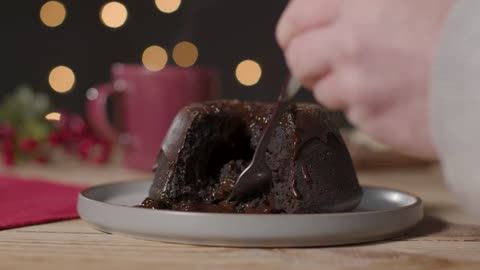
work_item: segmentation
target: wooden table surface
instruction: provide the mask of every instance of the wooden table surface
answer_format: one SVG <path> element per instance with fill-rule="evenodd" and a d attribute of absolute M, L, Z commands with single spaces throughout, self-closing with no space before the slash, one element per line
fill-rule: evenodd
<path fill-rule="evenodd" d="M 359 175 L 361 183 L 396 188 L 417 194 L 424 200 L 426 213 L 424 221 L 411 232 L 404 236 L 393 240 L 367 244 L 338 247 L 316 248 L 249 249 L 239 248 L 206 247 L 170 244 L 132 239 L 116 235 L 104 234 L 93 229 L 81 220 L 73 220 L 0 231 L 0 269 L 185 269 L 370 269 L 480 269 L 480 226 L 458 206 L 443 184 L 437 168 L 422 168 L 361 172 Z M 61 182 L 92 185 L 107 182 L 150 178 L 151 174 L 126 170 L 114 165 L 98 167 L 70 162 L 59 165 L 40 166 L 25 165 L 9 170 L 8 173 L 24 176 L 38 176 Z"/>

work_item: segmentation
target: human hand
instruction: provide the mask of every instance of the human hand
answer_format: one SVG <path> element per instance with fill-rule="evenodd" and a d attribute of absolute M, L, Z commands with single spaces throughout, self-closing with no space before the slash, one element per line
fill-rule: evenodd
<path fill-rule="evenodd" d="M 435 150 L 431 136 L 429 110 L 429 84 L 432 55 L 443 23 L 454 0 L 291 0 L 279 22 L 277 30 L 277 39 L 285 54 L 287 62 L 293 76 L 301 80 L 306 87 L 312 89 L 317 100 L 328 108 L 343 110 L 350 121 L 358 128 L 380 142 L 389 145 L 402 152 L 425 158 L 435 158 Z"/>

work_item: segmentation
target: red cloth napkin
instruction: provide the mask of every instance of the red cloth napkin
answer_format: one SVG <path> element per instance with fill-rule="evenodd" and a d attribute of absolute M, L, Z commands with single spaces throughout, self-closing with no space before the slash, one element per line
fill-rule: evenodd
<path fill-rule="evenodd" d="M 76 208 L 78 193 L 84 188 L 76 186 L 71 186 L 49 182 L 39 179 L 26 179 L 10 176 L 0 176 L 0 230 L 62 220 L 78 218 L 78 214 Z"/>

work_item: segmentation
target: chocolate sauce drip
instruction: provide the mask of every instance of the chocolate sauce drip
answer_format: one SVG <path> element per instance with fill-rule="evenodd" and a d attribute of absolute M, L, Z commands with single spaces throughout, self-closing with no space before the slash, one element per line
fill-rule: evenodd
<path fill-rule="evenodd" d="M 291 182 L 291 186 L 292 192 L 295 198 L 298 199 L 302 199 L 302 195 L 301 194 L 297 188 L 297 182 L 296 184 L 297 180 L 294 176 Z"/>
<path fill-rule="evenodd" d="M 141 208 L 156 209 L 162 209 L 160 201 L 155 200 L 149 197 L 147 197 L 140 205 L 134 206 L 137 207 Z"/>
<path fill-rule="evenodd" d="M 306 182 L 307 183 L 311 184 L 312 183 L 312 179 L 309 170 L 308 172 L 308 168 L 306 164 L 303 164 L 302 167 L 302 173 L 304 178 Z"/>

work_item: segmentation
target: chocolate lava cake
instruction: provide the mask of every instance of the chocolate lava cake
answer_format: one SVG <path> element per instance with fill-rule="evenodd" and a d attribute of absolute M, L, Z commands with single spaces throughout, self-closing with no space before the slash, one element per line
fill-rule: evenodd
<path fill-rule="evenodd" d="M 228 201 L 229 196 L 236 181 L 242 170 L 246 168 L 251 160 L 264 128 L 269 120 L 274 104 L 228 100 L 220 100 L 189 105 L 179 112 L 173 122 L 164 140 L 154 169 L 155 177 L 149 192 L 149 197 L 142 202 L 142 207 L 183 211 L 247 213 L 316 213 L 349 211 L 356 207 L 361 200 L 362 194 L 351 159 L 338 130 L 329 119 L 327 111 L 321 106 L 314 104 L 292 104 L 284 113 L 268 145 L 266 162 L 273 175 L 270 185 L 254 194 L 249 194 L 239 201 Z"/>

